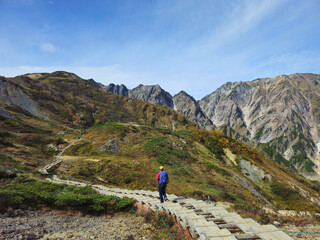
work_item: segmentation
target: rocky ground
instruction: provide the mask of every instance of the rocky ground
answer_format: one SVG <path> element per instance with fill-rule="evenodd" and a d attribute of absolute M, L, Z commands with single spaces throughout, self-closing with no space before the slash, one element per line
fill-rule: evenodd
<path fill-rule="evenodd" d="M 0 240 L 7 239 L 43 239 L 47 240 L 60 239 L 84 239 L 137 240 L 144 240 L 151 239 L 155 234 L 155 230 L 154 226 L 146 222 L 142 216 L 132 213 L 121 214 L 102 216 L 84 216 L 74 214 L 72 215 L 64 212 L 39 210 L 40 211 L 24 210 L 13 210 L 4 214 L 0 214 Z"/>
<path fill-rule="evenodd" d="M 80 214 L 63 212 L 62 211 L 42 210 L 35 211 L 31 210 L 11 210 L 4 214 L 0 214 L 0 240 L 9 239 L 15 239 L 28 240 L 41 239 L 45 240 L 80 239 L 127 240 L 145 240 L 154 239 L 157 234 L 154 226 L 146 221 L 144 217 L 140 215 L 132 213 L 125 213 L 113 215 L 95 216 L 88 215 L 84 216 Z M 290 224 L 285 224 L 278 227 L 279 229 L 300 232 L 320 232 L 320 224 L 312 224 L 297 226 Z M 313 240 L 320 240 L 320 234 L 312 234 L 286 233 L 294 239 Z M 164 236 L 164 240 L 168 236 Z"/>
<path fill-rule="evenodd" d="M 279 226 L 280 229 L 289 231 L 298 232 L 316 232 L 320 233 L 320 224 L 310 224 L 302 226 L 295 226 L 291 224 L 286 224 L 288 225 Z M 294 239 L 313 240 L 320 240 L 320 234 L 311 234 L 293 233 L 286 233 Z"/>

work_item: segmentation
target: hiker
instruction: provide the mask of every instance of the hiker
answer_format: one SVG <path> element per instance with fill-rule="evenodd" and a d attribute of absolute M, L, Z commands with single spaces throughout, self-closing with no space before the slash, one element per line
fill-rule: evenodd
<path fill-rule="evenodd" d="M 166 187 L 169 181 L 168 173 L 165 171 L 163 166 L 160 166 L 159 170 L 160 170 L 157 176 L 156 180 L 157 180 L 159 184 L 159 188 L 160 202 L 163 203 L 163 202 L 168 200 L 166 193 Z"/>

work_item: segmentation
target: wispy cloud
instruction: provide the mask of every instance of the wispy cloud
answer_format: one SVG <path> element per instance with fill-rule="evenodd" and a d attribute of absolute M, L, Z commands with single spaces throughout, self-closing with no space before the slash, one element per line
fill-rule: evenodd
<path fill-rule="evenodd" d="M 52 53 L 56 51 L 57 49 L 53 44 L 49 43 L 43 43 L 39 45 L 41 50 L 43 51 Z"/>
<path fill-rule="evenodd" d="M 231 43 L 236 43 L 238 39 L 252 30 L 268 17 L 275 11 L 279 9 L 286 1 L 266 0 L 262 1 L 240 1 L 240 4 L 235 5 L 228 11 L 223 13 L 223 19 L 216 28 L 211 29 L 211 31 L 208 35 L 204 36 L 191 44 L 188 50 L 190 55 L 201 53 L 207 54 L 209 52 L 213 52 L 222 49 L 227 45 Z"/>

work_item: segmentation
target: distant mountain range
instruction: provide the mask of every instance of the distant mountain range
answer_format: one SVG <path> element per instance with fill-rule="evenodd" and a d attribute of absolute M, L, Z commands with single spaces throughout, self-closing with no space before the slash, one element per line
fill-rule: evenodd
<path fill-rule="evenodd" d="M 197 123 L 201 126 L 207 129 L 213 129 L 214 125 L 211 120 L 208 119 L 204 113 L 203 113 L 199 104 L 194 98 L 183 91 L 173 96 L 168 92 L 163 89 L 158 85 L 149 85 L 145 86 L 141 84 L 137 87 L 131 90 L 124 85 L 123 84 L 119 85 L 111 84 L 107 86 L 104 86 L 95 82 L 92 82 L 93 85 L 101 88 L 108 92 L 123 96 L 141 100 L 145 101 L 162 106 L 166 106 L 172 108 L 188 117 L 191 120 Z"/>
<path fill-rule="evenodd" d="M 120 95 L 149 102 L 153 104 L 171 107 L 206 129 L 221 129 L 226 134 L 251 144 L 263 151 L 276 161 L 294 170 L 307 175 L 315 171 L 319 171 L 320 152 L 320 74 L 294 74 L 292 75 L 281 75 L 274 78 L 264 78 L 246 82 L 228 82 L 209 95 L 198 101 L 183 91 L 173 96 L 158 85 L 145 86 L 141 85 L 131 90 L 125 86 L 112 84 L 104 86 L 93 81 L 92 84 L 109 92 Z"/>
<path fill-rule="evenodd" d="M 77 118 L 78 123 L 87 126 L 101 122 L 110 121 L 130 121 L 132 114 L 136 115 L 141 122 L 166 127 L 175 128 L 184 123 L 182 116 L 209 130 L 214 129 L 221 130 L 227 135 L 242 141 L 262 151 L 275 161 L 310 178 L 315 177 L 319 180 L 320 170 L 320 74 L 305 74 L 281 75 L 274 78 L 266 78 L 245 82 L 228 82 L 199 101 L 183 91 L 173 96 L 158 85 L 146 86 L 140 85 L 131 90 L 124 85 L 110 84 L 106 86 L 91 79 L 84 81 L 79 81 L 79 77 L 71 73 L 61 72 L 56 72 L 51 74 L 26 74 L 6 81 L 4 77 L 0 82 L 1 95 L 0 100 L 13 105 L 35 116 L 62 121 L 73 118 Z M 121 99 L 115 99 L 116 95 L 144 101 L 140 103 Z M 30 86 L 35 89 L 31 92 L 34 96 L 30 97 L 21 86 Z M 153 107 L 149 103 L 162 106 L 170 107 L 172 111 L 163 110 Z M 100 95 L 100 91 L 114 93 L 108 97 Z M 180 123 L 170 120 L 166 114 L 170 114 L 175 119 L 179 119 Z M 78 101 L 66 102 L 68 94 Z M 99 91 L 93 92 L 85 86 L 90 85 Z M 107 101 L 114 103 L 107 108 L 103 107 Z M 144 106 L 141 111 L 136 111 L 138 105 Z M 82 111 L 79 116 L 72 116 L 76 112 Z M 124 110 L 121 114 L 116 113 L 120 108 Z M 68 89 L 61 88 L 68 83 Z M 175 111 L 184 114 L 176 115 Z M 87 99 L 89 95 L 94 101 Z M 2 114 L 8 114 L 2 111 Z M 147 101 L 149 105 L 145 105 Z"/>

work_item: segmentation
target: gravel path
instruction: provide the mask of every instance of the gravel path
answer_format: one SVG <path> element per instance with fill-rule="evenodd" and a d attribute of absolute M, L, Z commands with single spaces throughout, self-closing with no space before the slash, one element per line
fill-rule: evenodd
<path fill-rule="evenodd" d="M 111 217 L 112 216 L 74 216 L 61 213 L 57 211 L 47 211 L 41 210 L 37 211 L 27 210 L 14 210 L 0 215 L 0 239 L 51 239 L 107 239 L 114 240 L 118 239 L 129 240 L 144 240 L 151 239 L 154 234 L 155 230 L 154 226 L 145 222 L 143 217 L 133 214 L 117 214 Z"/>

